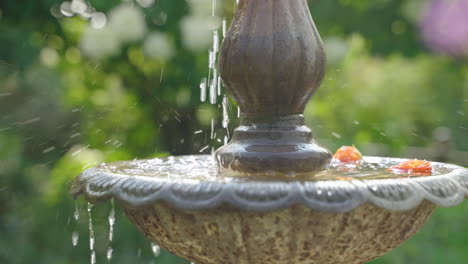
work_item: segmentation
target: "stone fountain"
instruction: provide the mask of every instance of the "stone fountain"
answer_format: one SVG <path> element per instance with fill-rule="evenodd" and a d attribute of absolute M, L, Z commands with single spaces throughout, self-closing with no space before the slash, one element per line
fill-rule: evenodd
<path fill-rule="evenodd" d="M 89 169 L 76 178 L 70 192 L 75 198 L 83 193 L 87 200 L 93 203 L 113 198 L 118 201 L 132 222 L 150 239 L 170 252 L 199 264 L 258 264 L 363 263 L 383 255 L 399 245 L 418 231 L 437 206 L 455 206 L 468 197 L 468 170 L 458 166 L 434 162 L 431 176 L 405 177 L 390 173 L 385 169 L 405 160 L 393 158 L 364 157 L 361 165 L 343 170 L 332 161 L 332 154 L 313 140 L 311 130 L 304 125 L 303 112 L 306 104 L 320 85 L 325 73 L 325 58 L 321 40 L 309 11 L 306 0 L 240 0 L 230 30 L 222 45 L 220 56 L 219 69 L 228 92 L 238 102 L 242 113 L 240 126 L 236 129 L 230 143 L 216 151 L 214 155 L 187 156 L 108 163 Z"/>

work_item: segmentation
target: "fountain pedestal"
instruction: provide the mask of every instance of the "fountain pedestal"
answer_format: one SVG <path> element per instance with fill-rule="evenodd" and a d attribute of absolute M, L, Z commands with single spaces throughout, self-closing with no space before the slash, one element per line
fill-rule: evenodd
<path fill-rule="evenodd" d="M 325 263 L 344 264 L 363 263 L 382 255 L 399 245 L 420 229 L 437 206 L 455 206 L 468 197 L 468 170 L 454 165 L 434 163 L 433 175 L 413 178 L 399 175 L 372 177 L 363 177 L 364 166 L 388 168 L 404 160 L 390 158 L 364 157 L 363 166 L 354 168 L 358 171 L 343 178 L 339 172 L 331 170 L 323 171 L 330 163 L 331 153 L 313 142 L 311 131 L 305 126 L 302 114 L 306 104 L 318 87 L 324 75 L 325 61 L 322 45 L 305 0 L 240 0 L 232 26 L 221 48 L 220 71 L 227 89 L 239 105 L 243 114 L 240 127 L 235 130 L 232 141 L 226 146 L 216 151 L 214 161 L 211 156 L 193 156 L 121 162 L 100 165 L 84 172 L 72 183 L 71 194 L 75 197 L 83 193 L 91 203 L 116 198 L 134 224 L 149 238 L 170 252 L 200 264 L 298 264 Z"/>
<path fill-rule="evenodd" d="M 304 124 L 303 113 L 307 103 L 318 88 L 325 75 L 325 56 L 321 39 L 309 11 L 306 0 L 287 0 L 283 1 L 271 0 L 240 0 L 231 27 L 220 49 L 219 70 L 227 90 L 237 102 L 243 114 L 240 127 L 236 129 L 230 143 L 215 152 L 220 172 L 251 173 L 278 172 L 283 174 L 311 172 L 326 168 L 332 157 L 330 152 L 313 141 L 311 131 Z"/>

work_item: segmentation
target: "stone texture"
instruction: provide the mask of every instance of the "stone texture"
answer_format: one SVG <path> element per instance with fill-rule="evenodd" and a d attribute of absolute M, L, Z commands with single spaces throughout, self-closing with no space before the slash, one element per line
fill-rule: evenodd
<path fill-rule="evenodd" d="M 390 211 L 371 204 L 365 204 L 347 213 L 336 214 L 316 211 L 301 205 L 295 205 L 285 209 L 266 212 L 252 212 L 238 209 L 231 206 L 224 206 L 214 209 L 196 211 L 177 209 L 163 202 L 157 202 L 147 207 L 132 207 L 122 204 L 131 221 L 150 239 L 170 252 L 199 264 L 329 264 L 345 264 L 364 263 L 383 255 L 399 245 L 417 232 L 431 215 L 436 206 L 425 201 L 413 209 L 402 212 Z"/>

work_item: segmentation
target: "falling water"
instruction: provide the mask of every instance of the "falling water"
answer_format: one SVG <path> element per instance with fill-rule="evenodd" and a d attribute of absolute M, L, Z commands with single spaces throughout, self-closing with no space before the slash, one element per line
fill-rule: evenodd
<path fill-rule="evenodd" d="M 217 70 L 215 69 L 213 69 L 213 78 L 211 82 L 209 91 L 210 97 L 210 103 L 212 104 L 216 104 L 217 100 L 217 83 L 218 77 Z"/>
<path fill-rule="evenodd" d="M 206 100 L 206 93 L 207 83 L 207 79 L 205 78 L 203 78 L 200 84 L 200 100 L 201 102 L 205 102 Z"/>
<path fill-rule="evenodd" d="M 222 35 L 224 39 L 226 37 L 227 29 L 227 23 L 226 18 L 223 18 L 222 25 Z"/>
<path fill-rule="evenodd" d="M 79 236 L 78 232 L 74 231 L 72 235 L 72 244 L 73 246 L 77 246 L 79 238 Z"/>
<path fill-rule="evenodd" d="M 108 237 L 109 241 L 109 245 L 107 251 L 107 259 L 109 262 L 112 258 L 113 249 L 112 246 L 113 236 L 115 220 L 115 213 L 114 200 L 111 200 L 111 209 L 108 217 L 109 227 L 109 235 Z"/>
<path fill-rule="evenodd" d="M 226 95 L 224 95 L 222 103 L 223 116 L 222 123 L 223 128 L 228 128 L 229 123 L 230 119 L 229 121 L 228 109 L 229 103 L 228 99 Z"/>
<path fill-rule="evenodd" d="M 74 231 L 72 234 L 72 244 L 73 246 L 77 246 L 79 238 L 79 235 L 77 231 Z M 77 202 L 75 199 L 75 210 L 73 216 L 73 217 L 77 223 L 79 219 L 79 214 Z"/>
<path fill-rule="evenodd" d="M 160 250 L 161 250 L 159 246 L 153 243 L 151 243 L 151 248 L 154 256 L 157 257 L 160 255 Z"/>
<path fill-rule="evenodd" d="M 106 253 L 107 259 L 109 262 L 110 262 L 112 258 L 113 250 L 113 249 L 110 245 L 107 250 L 107 255 Z"/>
<path fill-rule="evenodd" d="M 214 139 L 215 137 L 215 120 L 213 117 L 211 120 L 211 126 L 210 139 Z"/>
<path fill-rule="evenodd" d="M 87 208 L 89 224 L 89 243 L 91 254 L 90 258 L 91 260 L 91 264 L 95 264 L 96 262 L 96 257 L 94 249 L 95 238 L 94 233 L 92 218 L 91 210 L 93 206 L 92 204 L 88 202 Z"/>
<path fill-rule="evenodd" d="M 79 220 L 79 214 L 77 202 L 75 199 L 75 207 L 74 216 L 73 214 L 75 221 L 77 221 Z"/>
<path fill-rule="evenodd" d="M 215 54 L 219 52 L 219 35 L 217 30 L 214 30 L 213 33 L 213 51 Z"/>

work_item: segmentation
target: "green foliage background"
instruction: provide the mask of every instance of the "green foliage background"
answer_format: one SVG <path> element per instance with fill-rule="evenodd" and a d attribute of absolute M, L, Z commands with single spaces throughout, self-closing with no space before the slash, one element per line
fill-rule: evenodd
<path fill-rule="evenodd" d="M 199 102 L 199 83 L 208 73 L 208 52 L 194 52 L 183 47 L 180 20 L 190 12 L 190 7 L 184 0 L 157 0 L 155 5 L 144 10 L 149 29 L 167 34 L 173 42 L 175 55 L 168 61 L 147 58 L 141 51 L 141 42 L 125 45 L 117 55 L 101 60 L 88 59 L 79 52 L 78 45 L 87 21 L 79 17 L 57 18 L 51 15 L 51 8 L 61 2 L 56 0 L 0 0 L 0 263 L 88 263 L 89 257 L 85 201 L 78 200 L 81 216 L 77 224 L 71 219 L 75 204 L 67 193 L 72 179 L 83 170 L 98 163 L 127 159 L 198 153 L 204 145 L 220 143 L 208 141 L 211 117 L 220 118 L 219 106 Z M 433 142 L 432 131 L 442 125 L 452 131 L 454 149 L 468 152 L 468 67 L 465 61 L 459 61 L 429 52 L 420 41 L 413 8 L 425 0 L 377 0 L 369 1 L 333 0 L 310 1 L 313 16 L 325 42 L 331 39 L 339 41 L 342 56 L 330 56 L 326 80 L 306 111 L 306 117 L 318 138 L 325 139 L 330 150 L 346 144 L 378 143 L 388 145 L 393 156 L 399 156 L 405 146 L 429 147 Z M 468 202 L 458 207 L 437 210 L 423 230 L 399 248 L 372 263 L 388 264 L 407 263 L 465 263 L 468 259 Z M 117 208 L 113 263 L 189 263 L 165 252 L 158 258 L 152 256 L 149 241 L 135 229 Z M 104 263 L 107 241 L 109 204 L 99 204 L 93 209 L 98 263 Z M 51 67 L 43 64 L 41 57 L 44 48 L 53 49 L 58 55 L 57 63 Z M 120 0 L 92 0 L 95 9 L 105 12 L 120 4 Z M 228 20 L 232 17 L 233 1 L 218 1 L 223 6 L 222 13 Z M 150 22 L 159 12 L 167 13 L 167 21 L 160 26 Z M 80 240 L 77 248 L 71 245 L 71 233 L 79 230 Z M 205 132 L 195 135 L 194 131 L 200 129 Z M 237 124 L 234 117 L 231 128 Z"/>

